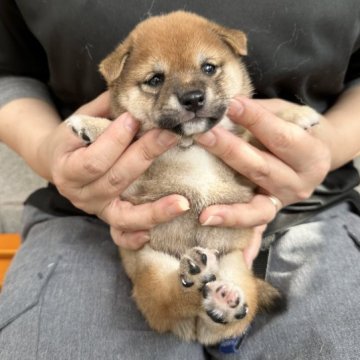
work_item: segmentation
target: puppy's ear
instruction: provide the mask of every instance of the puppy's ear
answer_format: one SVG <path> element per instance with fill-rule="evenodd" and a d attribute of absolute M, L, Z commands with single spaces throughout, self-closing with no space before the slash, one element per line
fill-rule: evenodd
<path fill-rule="evenodd" d="M 231 49 L 236 55 L 243 56 L 247 55 L 247 39 L 246 35 L 242 31 L 235 29 L 228 28 L 215 24 L 213 24 L 212 28 L 215 32 Z"/>
<path fill-rule="evenodd" d="M 259 311 L 262 312 L 273 313 L 277 313 L 282 312 L 286 310 L 286 300 L 284 296 L 280 292 L 280 291 L 275 288 L 270 284 L 262 280 L 257 278 L 256 282 L 258 290 L 258 303 Z"/>
<path fill-rule="evenodd" d="M 110 84 L 119 77 L 131 50 L 130 41 L 131 40 L 127 39 L 122 43 L 109 55 L 101 62 L 99 66 L 99 70 L 107 82 L 109 84 Z"/>

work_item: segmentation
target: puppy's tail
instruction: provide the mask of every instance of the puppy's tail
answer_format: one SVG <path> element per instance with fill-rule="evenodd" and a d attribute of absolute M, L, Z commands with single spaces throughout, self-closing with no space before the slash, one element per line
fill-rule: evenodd
<path fill-rule="evenodd" d="M 256 279 L 257 283 L 258 293 L 258 306 L 259 312 L 265 312 L 271 314 L 275 314 L 284 312 L 287 308 L 287 304 L 286 297 L 277 289 L 270 284 L 260 279 Z"/>

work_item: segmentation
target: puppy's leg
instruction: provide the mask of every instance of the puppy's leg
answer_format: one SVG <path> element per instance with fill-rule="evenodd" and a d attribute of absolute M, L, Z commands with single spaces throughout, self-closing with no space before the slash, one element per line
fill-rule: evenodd
<path fill-rule="evenodd" d="M 199 319 L 197 331 L 199 341 L 205 344 L 214 344 L 224 339 L 241 335 L 246 329 L 252 321 L 257 311 L 257 291 L 255 279 L 243 260 L 243 255 L 241 250 L 237 250 L 220 257 L 218 277 L 216 281 L 207 283 L 202 292 L 203 299 L 202 304 L 203 308 L 203 312 Z"/>
<path fill-rule="evenodd" d="M 276 117 L 277 116 L 284 120 L 292 123 L 306 130 L 320 123 L 321 115 L 316 111 L 309 106 L 303 105 L 291 104 L 286 108 L 276 113 Z M 241 135 L 242 138 L 261 150 L 266 150 L 263 144 L 258 141 L 249 131 L 244 131 Z"/>
<path fill-rule="evenodd" d="M 81 138 L 87 143 L 89 144 L 95 141 L 97 137 L 99 137 L 110 124 L 111 122 L 110 120 L 103 118 L 87 116 L 88 115 L 75 114 L 77 115 L 73 115 L 66 120 L 66 125 L 70 127 L 75 134 Z"/>
<path fill-rule="evenodd" d="M 215 253 L 198 248 L 190 251 L 180 260 L 167 254 L 153 250 L 150 246 L 146 246 L 139 251 L 120 250 L 124 266 L 133 283 L 133 296 L 139 308 L 152 328 L 160 332 L 171 331 L 186 341 L 196 340 L 196 318 L 201 309 L 201 293 L 199 289 L 208 278 L 214 278 L 208 273 L 217 270 L 217 259 Z"/>
<path fill-rule="evenodd" d="M 275 114 L 284 120 L 296 124 L 306 130 L 307 129 L 319 123 L 321 116 L 320 114 L 310 107 L 305 105 L 297 105 L 295 104 Z"/>
<path fill-rule="evenodd" d="M 218 278 L 216 281 L 207 283 L 203 290 L 203 312 L 198 322 L 197 333 L 198 339 L 201 343 L 208 344 L 213 344 L 225 339 L 239 336 L 243 334 L 251 323 L 258 312 L 264 309 L 270 311 L 277 301 L 281 299 L 280 293 L 268 283 L 254 277 L 252 273 L 247 267 L 243 257 L 242 251 L 236 250 L 220 258 Z"/>

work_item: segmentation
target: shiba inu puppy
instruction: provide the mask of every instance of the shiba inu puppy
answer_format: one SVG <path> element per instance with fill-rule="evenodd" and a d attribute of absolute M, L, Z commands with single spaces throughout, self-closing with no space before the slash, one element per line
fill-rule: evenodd
<path fill-rule="evenodd" d="M 221 126 L 242 136 L 249 136 L 226 117 L 226 110 L 231 99 L 237 95 L 251 96 L 252 88 L 248 74 L 241 58 L 247 54 L 247 39 L 243 32 L 221 26 L 195 14 L 180 11 L 161 16 L 152 17 L 140 23 L 130 34 L 100 65 L 100 71 L 106 80 L 111 93 L 112 111 L 114 118 L 127 111 L 142 123 L 139 135 L 153 128 L 163 128 L 178 134 L 178 145 L 155 160 L 149 169 L 122 194 L 122 198 L 137 204 L 153 201 L 167 195 L 176 193 L 184 196 L 190 201 L 190 211 L 168 223 L 159 225 L 150 230 L 150 242 L 141 249 L 136 251 L 121 249 L 122 262 L 133 284 L 133 296 L 139 308 L 152 328 L 160 332 L 170 331 L 188 341 L 198 341 L 203 344 L 214 344 L 224 339 L 242 335 L 259 311 L 275 308 L 281 296 L 273 286 L 255 277 L 245 264 L 242 252 L 255 230 L 202 226 L 197 219 L 202 210 L 209 205 L 247 202 L 252 198 L 255 186 L 195 143 L 192 136 L 206 131 L 216 125 Z M 109 124 L 110 120 L 79 115 L 75 115 L 66 120 L 75 133 L 89 143 L 94 142 Z M 316 122 L 318 117 L 314 111 L 306 107 L 295 106 L 290 112 L 293 121 L 306 118 L 305 124 Z"/>

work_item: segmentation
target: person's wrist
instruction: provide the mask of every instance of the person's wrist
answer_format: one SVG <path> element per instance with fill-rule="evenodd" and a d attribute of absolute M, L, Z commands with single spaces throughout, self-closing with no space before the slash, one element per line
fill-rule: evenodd
<path fill-rule="evenodd" d="M 56 128 L 52 131 L 42 135 L 42 136 L 39 140 L 39 145 L 36 150 L 36 154 L 35 156 L 37 160 L 36 161 L 39 165 L 38 172 L 40 176 L 53 183 L 53 176 L 52 172 L 53 166 L 55 159 L 55 150 L 57 143 L 55 138 L 55 134 Z"/>

